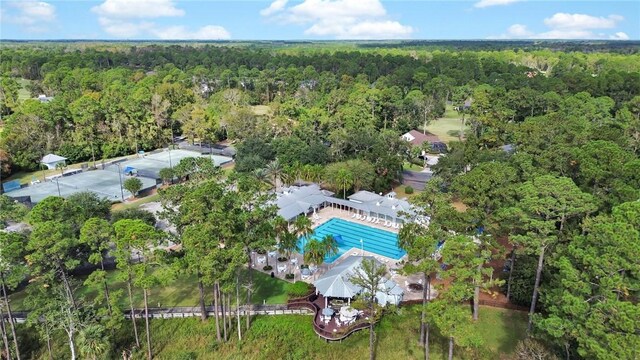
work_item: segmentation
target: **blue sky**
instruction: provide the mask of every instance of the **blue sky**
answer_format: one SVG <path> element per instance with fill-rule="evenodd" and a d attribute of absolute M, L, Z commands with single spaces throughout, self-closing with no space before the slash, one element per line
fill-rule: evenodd
<path fill-rule="evenodd" d="M 560 39 L 640 39 L 640 1 L 572 1 L 508 0 L 445 1 L 359 0 L 277 0 L 273 1 L 169 0 L 109 0 L 93 1 L 71 0 L 1 0 L 0 5 L 0 39 L 191 39 L 214 40 L 219 39 L 242 40 L 285 39 L 515 39 L 539 38 Z"/>

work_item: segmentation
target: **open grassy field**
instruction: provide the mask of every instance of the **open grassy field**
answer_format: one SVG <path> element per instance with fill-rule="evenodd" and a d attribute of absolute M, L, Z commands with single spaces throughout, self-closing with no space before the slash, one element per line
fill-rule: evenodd
<path fill-rule="evenodd" d="M 27 99 L 31 98 L 31 96 L 29 90 L 27 90 L 27 85 L 29 85 L 30 81 L 30 80 L 22 78 L 21 79 L 17 79 L 17 81 L 20 85 L 21 87 L 18 91 L 18 101 L 23 101 Z"/>
<path fill-rule="evenodd" d="M 436 135 L 443 141 L 447 143 L 453 141 L 457 141 L 459 140 L 457 135 L 461 128 L 461 118 L 459 114 L 454 110 L 452 106 L 448 105 L 446 109 L 445 113 L 443 117 L 432 121 L 427 127 L 426 130 Z M 466 124 L 464 129 L 466 130 Z"/>
<path fill-rule="evenodd" d="M 157 307 L 199 306 L 199 295 L 196 276 L 182 274 L 166 285 L 155 286 L 150 290 L 149 297 L 150 306 Z M 271 277 L 261 272 L 253 271 L 254 287 L 252 298 L 253 303 L 258 304 L 265 302 L 269 304 L 278 304 L 285 303 L 287 298 L 287 289 L 290 283 L 280 279 Z M 107 280 L 111 291 L 122 290 L 125 295 L 119 299 L 119 306 L 126 310 L 129 306 L 128 299 L 126 295 L 126 283 L 119 279 L 119 270 L 108 271 Z M 12 306 L 15 310 L 27 310 L 23 302 L 27 296 L 26 289 L 10 295 Z M 79 286 L 78 294 L 92 300 L 98 293 L 97 286 Z M 135 307 L 143 307 L 143 292 L 135 289 L 133 298 Z M 212 303 L 211 291 L 205 291 L 205 298 L 208 305 Z M 83 282 L 87 277 L 77 277 L 78 281 Z M 246 278 L 248 271 L 242 275 Z"/>
<path fill-rule="evenodd" d="M 152 346 L 156 359 L 291 359 L 348 360 L 368 359 L 369 353 L 368 343 L 369 335 L 367 329 L 356 333 L 340 343 L 327 343 L 318 338 L 313 331 L 310 323 L 311 317 L 303 315 L 280 315 L 276 316 L 259 316 L 254 319 L 249 331 L 244 333 L 242 341 L 237 341 L 237 334 L 231 334 L 231 342 L 219 344 L 215 340 L 215 323 L 213 319 L 203 322 L 196 318 L 161 320 L 151 320 Z M 507 359 L 519 340 L 525 337 L 526 313 L 480 307 L 480 318 L 475 330 L 482 337 L 483 343 L 473 351 L 455 347 L 454 359 Z M 391 359 L 424 359 L 424 350 L 417 343 L 419 331 L 419 317 L 415 308 L 401 308 L 397 314 L 386 314 L 376 328 L 376 359 Z M 447 341 L 434 329 L 431 334 L 430 349 L 431 359 L 447 359 Z M 57 358 L 68 358 L 68 350 L 64 345 L 64 336 L 58 336 L 54 347 Z M 130 323 L 126 322 L 125 327 L 119 334 L 118 344 L 127 344 L 132 342 Z M 45 346 L 41 342 L 31 344 L 35 348 L 29 355 L 35 359 L 46 359 Z M 144 359 L 143 351 L 138 351 L 133 359 Z M 141 322 L 138 329 L 144 329 Z"/>

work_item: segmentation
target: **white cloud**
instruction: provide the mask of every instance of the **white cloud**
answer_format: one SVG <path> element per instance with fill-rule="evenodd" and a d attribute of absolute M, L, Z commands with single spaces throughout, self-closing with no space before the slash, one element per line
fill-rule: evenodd
<path fill-rule="evenodd" d="M 618 22 L 622 21 L 624 18 L 618 15 L 610 15 L 606 18 L 602 17 L 597 17 L 584 14 L 555 13 L 552 17 L 544 19 L 544 23 L 549 27 L 555 29 L 576 29 L 580 30 L 589 29 L 597 29 L 612 28 L 616 26 Z"/>
<path fill-rule="evenodd" d="M 119 38 L 143 38 L 147 39 L 154 38 L 166 40 L 207 40 L 230 39 L 230 34 L 225 28 L 215 25 L 206 25 L 195 30 L 191 30 L 185 26 L 180 25 L 160 26 L 148 19 L 168 17 L 180 17 L 185 15 L 185 10 L 176 7 L 173 0 L 106 0 L 101 4 L 92 8 L 93 12 L 99 15 L 98 22 L 106 33 Z"/>
<path fill-rule="evenodd" d="M 593 30 L 598 29 L 611 29 L 616 27 L 624 18 L 619 15 L 610 15 L 607 17 L 599 17 L 583 14 L 556 13 L 552 16 L 544 19 L 543 22 L 550 30 L 537 33 L 529 30 L 525 25 L 519 24 L 515 24 L 508 28 L 505 33 L 491 38 L 510 39 L 521 39 L 525 38 L 534 39 L 601 39 L 626 40 L 630 37 L 624 32 L 618 32 L 609 35 L 604 33 L 594 33 Z"/>
<path fill-rule="evenodd" d="M 609 35 L 609 39 L 614 40 L 629 40 L 629 37 L 626 33 L 622 32 L 616 32 L 615 34 L 611 35 Z"/>
<path fill-rule="evenodd" d="M 151 32 L 158 38 L 167 40 L 171 39 L 180 40 L 221 40 L 230 38 L 230 34 L 224 27 L 212 25 L 207 25 L 195 31 L 189 31 L 185 26 L 172 26 L 161 29 L 152 29 Z"/>
<path fill-rule="evenodd" d="M 259 12 L 263 16 L 269 16 L 273 14 L 282 10 L 286 5 L 288 1 L 289 0 L 276 0 L 271 3 L 269 7 L 264 9 Z"/>
<path fill-rule="evenodd" d="M 150 18 L 167 17 L 182 16 L 185 14 L 184 10 L 176 8 L 172 0 L 105 0 L 102 4 L 93 7 L 92 11 L 103 17 L 112 18 Z"/>
<path fill-rule="evenodd" d="M 7 2 L 7 8 L 2 10 L 2 22 L 6 21 L 8 23 L 16 24 L 20 26 L 25 30 L 29 32 L 43 32 L 47 30 L 49 25 L 56 20 L 56 11 L 55 6 L 47 2 L 31 0 L 25 0 L 21 1 L 17 1 Z"/>
<path fill-rule="evenodd" d="M 478 8 L 482 8 L 494 6 L 506 5 L 517 2 L 521 1 L 523 0 L 480 0 L 474 4 L 474 7 Z"/>
<path fill-rule="evenodd" d="M 527 37 L 532 35 L 533 33 L 527 29 L 526 25 L 518 24 L 514 24 L 507 29 L 507 34 L 508 34 L 514 37 Z"/>
<path fill-rule="evenodd" d="M 148 31 L 154 27 L 154 24 L 150 22 L 130 22 L 117 19 L 113 19 L 104 17 L 99 17 L 99 23 L 102 27 L 104 31 L 113 36 L 120 38 L 134 38 Z"/>
<path fill-rule="evenodd" d="M 293 6 L 286 7 L 287 1 L 276 0 L 267 8 L 262 10 L 261 14 L 277 23 L 286 24 L 294 24 L 306 26 L 305 34 L 312 35 L 333 37 L 341 39 L 371 39 L 408 38 L 415 30 L 410 26 L 404 25 L 397 21 L 390 19 L 380 0 L 306 0 Z"/>

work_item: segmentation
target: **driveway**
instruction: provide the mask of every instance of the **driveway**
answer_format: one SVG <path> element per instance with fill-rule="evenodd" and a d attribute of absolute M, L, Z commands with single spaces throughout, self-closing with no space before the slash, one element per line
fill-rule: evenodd
<path fill-rule="evenodd" d="M 432 176 L 432 172 L 423 171 L 421 172 L 416 171 L 404 170 L 403 173 L 403 185 L 408 185 L 412 187 L 417 190 L 423 190 L 425 186 L 426 182 L 430 180 Z"/>

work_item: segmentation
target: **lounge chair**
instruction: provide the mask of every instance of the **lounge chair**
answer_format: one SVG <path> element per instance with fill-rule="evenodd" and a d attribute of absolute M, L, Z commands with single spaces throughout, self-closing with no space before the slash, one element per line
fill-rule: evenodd
<path fill-rule="evenodd" d="M 377 225 L 380 221 L 380 220 L 378 217 L 375 222 Z"/>
<path fill-rule="evenodd" d="M 357 214 L 355 213 L 353 213 L 351 217 L 351 218 L 355 218 Z"/>

